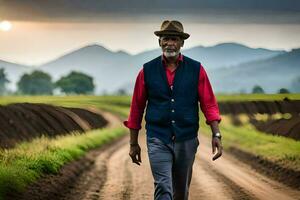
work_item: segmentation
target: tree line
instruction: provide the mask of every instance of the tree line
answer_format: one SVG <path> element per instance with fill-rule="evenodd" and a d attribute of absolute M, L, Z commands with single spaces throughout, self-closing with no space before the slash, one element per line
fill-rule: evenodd
<path fill-rule="evenodd" d="M 73 71 L 67 75 L 62 77 L 58 80 L 54 82 L 49 74 L 39 70 L 35 70 L 30 73 L 26 73 L 22 75 L 17 83 L 17 89 L 16 94 L 33 95 L 52 95 L 55 89 L 59 89 L 60 93 L 69 94 L 93 94 L 94 92 L 95 86 L 94 82 L 93 77 L 90 76 L 81 72 Z M 0 95 L 6 94 L 7 90 L 6 85 L 10 82 L 7 78 L 4 68 L 0 68 Z"/>
<path fill-rule="evenodd" d="M 93 94 L 95 89 L 94 78 L 90 76 L 81 72 L 73 71 L 67 75 L 62 77 L 58 80 L 53 83 L 52 78 L 49 74 L 39 70 L 36 70 L 30 73 L 26 73 L 22 75 L 17 83 L 17 90 L 14 94 L 35 95 L 52 95 L 54 90 L 58 89 L 60 93 L 69 94 Z M 4 70 L 4 68 L 0 68 L 0 96 L 8 93 L 6 86 L 10 81 L 8 80 Z M 300 76 L 292 81 L 293 92 L 300 92 Z M 252 89 L 251 93 L 265 93 L 264 89 L 258 85 L 254 85 Z M 276 93 L 291 93 L 288 89 L 284 88 L 280 88 Z M 117 94 L 125 94 L 126 92 L 120 89 Z M 240 93 L 245 93 L 244 91 L 240 91 Z"/>
<path fill-rule="evenodd" d="M 255 85 L 252 89 L 252 93 L 255 94 L 263 94 L 265 93 L 264 89 L 260 86 L 259 85 Z M 281 88 L 276 92 L 279 94 L 284 94 L 289 93 L 291 92 L 287 89 L 285 88 Z"/>

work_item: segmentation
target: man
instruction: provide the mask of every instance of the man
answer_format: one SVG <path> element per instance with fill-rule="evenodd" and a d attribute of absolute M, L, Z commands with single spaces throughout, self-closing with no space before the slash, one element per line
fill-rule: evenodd
<path fill-rule="evenodd" d="M 162 22 L 161 31 L 154 31 L 155 35 L 159 37 L 159 44 L 162 50 L 162 55 L 144 64 L 136 80 L 131 106 L 129 118 L 124 123 L 130 130 L 130 150 L 129 154 L 133 163 L 140 165 L 141 161 L 141 149 L 138 143 L 138 136 L 145 107 L 147 101 L 146 116 L 145 114 L 148 154 L 155 186 L 154 197 L 155 200 L 187 200 L 188 196 L 192 173 L 192 167 L 199 143 L 197 135 L 198 135 L 199 124 L 198 101 L 206 119 L 206 123 L 210 124 L 212 132 L 212 150 L 214 155 L 216 148 L 218 153 L 213 157 L 213 161 L 222 155 L 222 150 L 221 137 L 218 124 L 221 120 L 218 107 L 210 82 L 202 65 L 198 62 L 182 55 L 179 51 L 184 44 L 184 40 L 188 38 L 190 34 L 184 33 L 183 26 L 179 21 L 167 21 Z"/>

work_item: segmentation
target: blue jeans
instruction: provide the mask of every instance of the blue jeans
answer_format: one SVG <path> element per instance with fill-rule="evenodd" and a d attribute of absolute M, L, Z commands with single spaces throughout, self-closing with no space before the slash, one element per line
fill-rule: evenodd
<path fill-rule="evenodd" d="M 199 141 L 197 137 L 192 139 L 181 142 L 172 142 L 165 145 L 160 139 L 153 137 L 147 137 L 147 142 L 148 154 L 153 177 L 154 179 L 154 185 L 155 189 L 154 194 L 154 200 L 188 200 L 189 188 L 192 176 L 192 169 L 195 157 L 196 152 L 199 145 Z"/>

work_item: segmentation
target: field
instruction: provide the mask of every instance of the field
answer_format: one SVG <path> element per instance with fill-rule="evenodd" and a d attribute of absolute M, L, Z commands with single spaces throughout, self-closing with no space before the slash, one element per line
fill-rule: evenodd
<path fill-rule="evenodd" d="M 119 126 L 114 128 L 98 129 L 89 131 L 85 134 L 81 134 L 74 132 L 68 135 L 60 136 L 53 138 L 43 137 L 34 139 L 33 141 L 20 143 L 19 145 L 11 149 L 2 149 L 0 153 L 0 192 L 2 196 L 8 191 L 21 191 L 29 184 L 36 181 L 43 174 L 57 174 L 62 166 L 85 155 L 89 151 L 98 147 L 127 133 L 127 130 Z M 237 149 L 260 159 L 269 161 L 277 165 L 283 169 L 289 169 L 300 172 L 300 141 L 280 136 L 275 136 L 259 131 L 250 123 L 246 119 L 241 126 L 237 126 L 233 125 L 231 117 L 222 114 L 222 120 L 220 127 L 223 137 L 223 144 L 226 151 L 230 152 Z M 64 97 L 48 96 L 18 96 L 16 97 L 5 97 L 1 98 L 0 103 L 3 106 L 12 103 L 24 102 L 35 103 L 45 103 L 59 106 L 83 108 L 93 107 L 113 113 L 118 116 L 124 121 L 129 114 L 131 96 L 68 96 Z M 288 95 L 221 95 L 217 96 L 218 102 L 233 101 L 264 100 L 270 101 L 277 100 L 282 100 L 285 96 L 292 100 L 300 100 L 300 94 L 290 94 Z M 210 137 L 210 127 L 206 125 L 204 116 L 201 113 L 200 120 L 200 134 Z"/>

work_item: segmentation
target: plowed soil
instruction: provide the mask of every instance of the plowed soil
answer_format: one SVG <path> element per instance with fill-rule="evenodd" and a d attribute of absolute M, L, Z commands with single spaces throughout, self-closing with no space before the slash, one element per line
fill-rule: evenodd
<path fill-rule="evenodd" d="M 67 134 L 73 131 L 83 132 L 91 129 L 100 128 L 106 125 L 107 121 L 99 114 L 92 111 L 78 108 L 71 108 L 56 106 L 45 104 L 19 103 L 2 106 L 0 104 L 0 147 L 5 148 L 13 147 L 17 142 L 28 141 L 34 138 L 44 135 L 52 137 Z"/>
<path fill-rule="evenodd" d="M 240 102 L 236 101 L 232 102 L 219 102 L 220 112 L 223 114 L 227 114 L 231 116 L 232 121 L 234 125 L 241 125 L 241 122 L 238 117 L 238 114 L 247 114 L 249 118 L 250 123 L 252 123 L 258 130 L 275 135 L 280 135 L 286 137 L 292 138 L 296 140 L 300 140 L 300 100 L 288 100 L 287 98 L 282 101 L 244 101 Z M 254 114 L 267 114 L 269 118 L 267 121 L 263 121 L 255 119 Z M 271 116 L 276 113 L 287 114 L 291 116 L 287 119 L 283 118 L 279 119 L 275 119 Z"/>
<path fill-rule="evenodd" d="M 145 131 L 143 130 L 140 134 L 139 140 L 142 148 L 142 166 L 131 163 L 128 153 L 129 151 L 129 136 L 127 135 L 103 147 L 88 153 L 88 155 L 80 160 L 65 166 L 62 170 L 60 175 L 46 177 L 38 183 L 29 187 L 26 193 L 18 196 L 18 199 L 40 199 L 89 200 L 149 200 L 153 199 L 154 186 L 149 164 L 145 142 Z M 233 199 L 240 200 L 256 199 L 273 200 L 293 200 L 300 199 L 300 193 L 299 189 L 294 189 L 261 174 L 241 160 L 226 152 L 222 157 L 215 161 L 211 160 L 212 157 L 210 139 L 200 133 L 200 143 L 193 169 L 193 176 L 190 191 L 190 200 L 229 200 Z M 104 113 L 104 116 L 116 125 L 121 124 L 120 120 L 108 113 Z M 74 166 L 77 166 L 77 170 L 74 170 Z"/>

